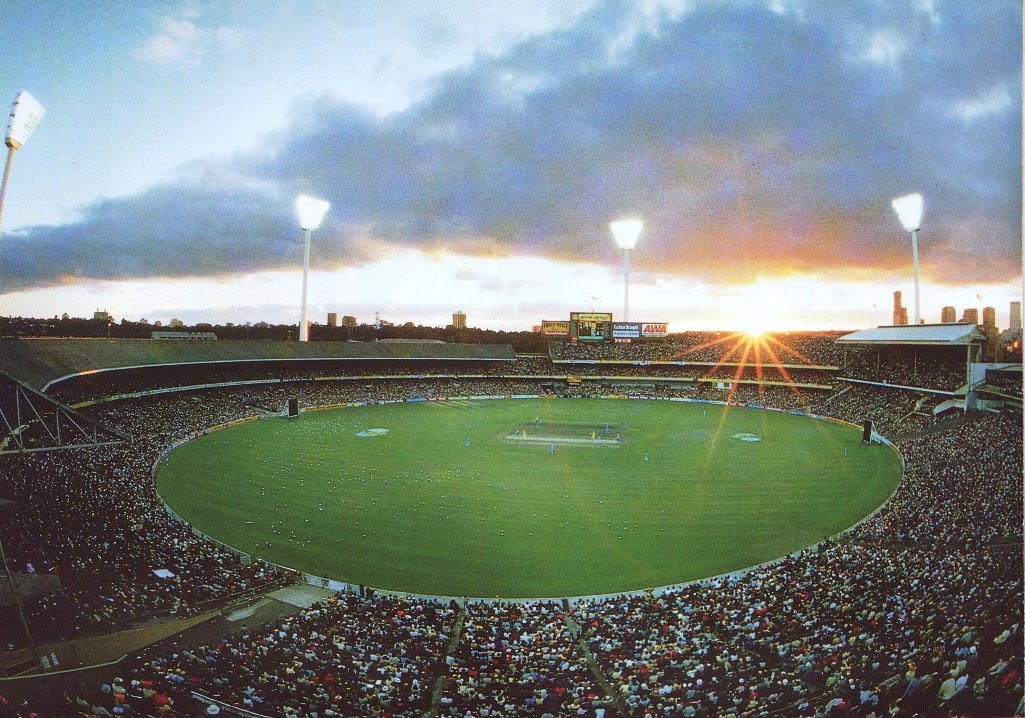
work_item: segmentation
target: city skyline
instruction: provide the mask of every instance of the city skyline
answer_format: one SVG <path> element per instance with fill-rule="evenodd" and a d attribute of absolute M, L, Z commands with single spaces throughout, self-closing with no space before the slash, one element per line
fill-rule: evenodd
<path fill-rule="evenodd" d="M 339 310 L 325 313 L 325 322 L 314 316 L 310 318 L 310 324 L 334 328 L 339 327 L 371 326 L 380 321 L 392 326 L 406 325 L 411 322 L 416 325 L 434 328 L 450 327 L 500 331 L 500 328 L 478 325 L 468 320 L 466 312 L 461 310 L 452 312 L 450 322 L 433 323 L 413 322 L 402 317 L 382 317 L 378 311 L 373 318 L 342 315 L 342 324 L 338 323 Z M 962 317 L 957 317 L 957 308 L 948 304 L 941 308 L 939 318 L 934 322 L 928 314 L 923 316 L 923 324 L 961 323 L 971 320 L 971 313 L 979 314 L 981 307 L 982 322 L 977 322 L 981 328 L 990 320 L 994 326 L 1011 332 L 1020 331 L 1022 319 L 1020 300 L 1009 303 L 1006 322 L 1001 323 L 999 309 L 988 305 L 962 308 Z M 177 317 L 165 318 L 142 317 L 135 319 L 113 316 L 105 309 L 96 308 L 92 313 L 92 321 L 107 319 L 115 323 L 126 321 L 135 324 L 151 325 L 157 328 L 164 326 L 230 326 L 299 326 L 294 322 L 285 321 L 277 323 L 250 318 L 240 322 L 228 321 L 218 323 L 201 320 L 186 322 Z M 39 316 L 3 317 L 7 319 L 26 319 L 42 321 L 57 320 L 89 320 L 87 316 L 73 315 L 67 311 L 52 316 Z M 900 308 L 902 312 L 902 321 L 891 321 L 891 325 L 907 324 L 907 308 L 902 306 L 899 291 L 894 293 L 894 313 Z M 680 326 L 669 333 L 693 330 L 693 327 Z M 527 329 L 510 331 L 541 331 L 538 323 Z M 566 317 L 546 317 L 545 320 L 566 321 Z M 819 330 L 768 330 L 781 333 L 792 331 L 819 331 Z M 613 321 L 622 321 L 621 317 L 612 312 Z M 721 327 L 712 331 L 723 331 L 731 328 Z"/>
<path fill-rule="evenodd" d="M 797 1 L 638 3 L 528 0 L 492 5 L 396 3 L 370 9 L 283 0 L 252 11 L 246 3 L 138 3 L 115 13 L 18 1 L 8 14 L 12 40 L 0 52 L 10 72 L 7 103 L 26 88 L 44 105 L 47 114 L 14 163 L 0 244 L 0 315 L 88 314 L 101 305 L 126 318 L 180 317 L 188 322 L 298 321 L 302 235 L 291 205 L 300 192 L 323 197 L 333 205 L 313 240 L 309 314 L 389 315 L 439 325 L 463 306 L 481 327 L 524 330 L 542 320 L 593 309 L 621 314 L 622 274 L 607 223 L 627 214 L 643 218 L 646 229 L 631 256 L 631 316 L 684 329 L 851 329 L 888 323 L 888 295 L 912 296 L 910 244 L 888 201 L 918 190 L 926 199 L 920 236 L 923 318 L 939 320 L 941 306 L 996 306 L 998 325 L 1007 326 L 1007 306 L 1021 297 L 1021 6 L 1011 1 L 975 6 L 922 0 L 838 8 Z"/>

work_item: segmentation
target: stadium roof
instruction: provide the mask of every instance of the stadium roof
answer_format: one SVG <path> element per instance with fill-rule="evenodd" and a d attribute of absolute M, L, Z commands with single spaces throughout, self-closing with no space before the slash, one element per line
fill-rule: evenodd
<path fill-rule="evenodd" d="M 181 340 L 29 338 L 25 339 L 0 339 L 0 369 L 36 388 L 44 388 L 56 380 L 80 374 L 108 370 L 185 364 L 304 360 L 420 360 L 507 361 L 516 360 L 511 345 L 420 342 L 416 343 L 344 342 L 228 341 Z"/>
<path fill-rule="evenodd" d="M 1023 370 L 1023 366 L 1020 362 L 1016 364 L 995 365 L 987 367 L 987 373 L 1006 373 L 1013 376 L 1021 375 Z"/>
<path fill-rule="evenodd" d="M 973 323 L 952 323 L 951 324 L 907 325 L 885 326 L 855 332 L 839 337 L 836 341 L 842 344 L 903 345 L 963 346 L 983 341 L 985 337 Z"/>

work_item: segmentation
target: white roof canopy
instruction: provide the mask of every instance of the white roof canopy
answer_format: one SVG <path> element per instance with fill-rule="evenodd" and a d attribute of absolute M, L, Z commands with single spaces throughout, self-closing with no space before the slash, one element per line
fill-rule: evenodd
<path fill-rule="evenodd" d="M 985 337 L 978 329 L 977 325 L 970 323 L 953 323 L 949 324 L 909 325 L 884 326 L 855 332 L 839 337 L 836 341 L 841 344 L 912 345 L 964 346 L 983 341 Z"/>

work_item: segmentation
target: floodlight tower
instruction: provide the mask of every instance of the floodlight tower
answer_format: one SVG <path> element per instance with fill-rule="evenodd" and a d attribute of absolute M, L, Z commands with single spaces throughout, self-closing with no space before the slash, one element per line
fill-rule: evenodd
<path fill-rule="evenodd" d="M 642 220 L 635 218 L 628 218 L 610 222 L 610 228 L 617 246 L 623 251 L 624 261 L 624 312 L 623 321 L 629 321 L 629 252 L 635 247 L 643 227 Z"/>
<path fill-rule="evenodd" d="M 322 220 L 330 205 L 327 201 L 302 195 L 296 199 L 296 209 L 299 217 L 300 227 L 304 230 L 305 240 L 303 271 L 301 321 L 299 329 L 299 342 L 308 342 L 308 322 L 307 299 L 308 277 L 312 231 L 320 226 Z"/>
<path fill-rule="evenodd" d="M 920 228 L 923 209 L 923 199 L 921 194 L 913 193 L 893 199 L 891 204 L 906 231 L 911 232 L 912 244 L 915 294 L 914 321 L 916 326 L 921 324 L 920 299 L 920 277 L 918 243 L 917 235 Z"/>
<path fill-rule="evenodd" d="M 2 212 L 15 151 L 21 148 L 42 118 L 45 112 L 44 108 L 26 91 L 21 91 L 16 97 L 11 111 L 10 118 L 5 137 L 5 143 L 8 148 L 8 154 L 2 181 L 0 185 L 0 222 L 2 222 Z"/>

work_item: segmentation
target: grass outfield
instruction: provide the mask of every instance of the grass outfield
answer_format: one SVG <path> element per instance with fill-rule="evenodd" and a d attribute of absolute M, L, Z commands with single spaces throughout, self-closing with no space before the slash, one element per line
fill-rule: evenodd
<path fill-rule="evenodd" d="M 255 421 L 207 435 L 175 450 L 159 468 L 156 486 L 167 503 L 199 529 L 254 556 L 331 578 L 388 589 L 441 595 L 531 597 L 609 593 L 681 582 L 753 565 L 810 545 L 857 522 L 885 501 L 900 480 L 900 459 L 889 447 L 862 445 L 860 430 L 778 412 L 677 402 L 605 400 L 469 400 L 381 405 L 304 413 L 300 418 Z M 546 426 L 617 424 L 619 445 L 545 444 L 511 441 L 506 437 L 539 419 Z"/>

